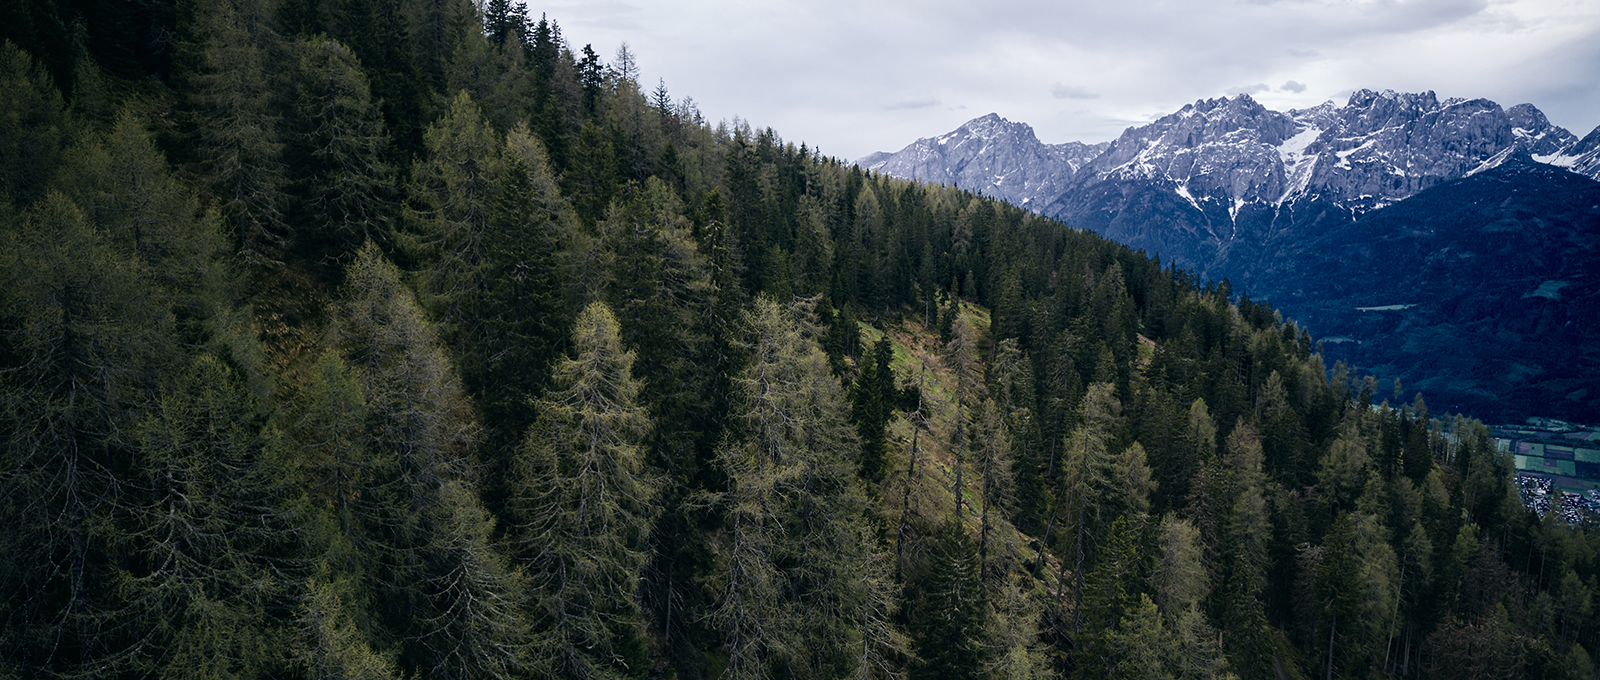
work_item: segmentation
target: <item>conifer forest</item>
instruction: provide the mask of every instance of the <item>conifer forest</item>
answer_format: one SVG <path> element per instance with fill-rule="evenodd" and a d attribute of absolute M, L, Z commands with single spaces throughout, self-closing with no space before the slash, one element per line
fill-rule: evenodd
<path fill-rule="evenodd" d="M 690 97 L 644 82 L 628 48 L 603 57 L 555 21 L 499 0 L 5 0 L 0 74 L 0 678 L 723 678 L 1184 678 L 1593 678 L 1600 535 L 1523 509 L 1510 461 L 1477 420 L 1430 411 L 1422 397 L 1323 362 L 1315 337 L 1247 295 L 1086 232 L 965 191 L 874 175 L 740 120 L 707 122 Z"/>

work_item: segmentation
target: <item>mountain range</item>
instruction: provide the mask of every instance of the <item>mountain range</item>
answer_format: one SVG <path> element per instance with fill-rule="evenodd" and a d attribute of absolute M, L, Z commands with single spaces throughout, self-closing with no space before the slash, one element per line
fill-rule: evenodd
<path fill-rule="evenodd" d="M 1235 290 L 1270 303 L 1324 339 L 1326 356 L 1424 394 L 1431 405 L 1488 419 L 1516 420 L 1535 415 L 1586 421 L 1600 420 L 1600 340 L 1594 310 L 1600 309 L 1600 180 L 1600 127 L 1581 138 L 1554 124 L 1531 103 L 1504 108 L 1486 99 L 1438 99 L 1434 94 L 1360 90 L 1346 102 L 1278 113 L 1245 96 L 1202 100 L 1104 143 L 1042 144 L 1029 126 L 992 114 L 970 121 L 954 131 L 856 161 L 864 168 L 895 176 L 955 185 L 1004 200 L 1144 250 L 1204 278 L 1228 279 Z"/>

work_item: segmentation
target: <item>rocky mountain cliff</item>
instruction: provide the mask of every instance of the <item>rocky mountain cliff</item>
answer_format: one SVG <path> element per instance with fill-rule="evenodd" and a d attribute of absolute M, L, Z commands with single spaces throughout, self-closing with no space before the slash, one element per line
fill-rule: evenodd
<path fill-rule="evenodd" d="M 941 137 L 920 140 L 900 152 L 863 158 L 858 164 L 887 174 L 950 183 L 1011 202 L 1145 250 L 1209 279 L 1231 279 L 1235 290 L 1269 302 L 1329 340 L 1326 353 L 1387 379 L 1400 376 L 1442 407 L 1502 421 L 1541 415 L 1600 422 L 1600 353 L 1600 327 L 1592 312 L 1600 296 L 1600 160 L 1600 127 L 1580 140 L 1528 103 L 1505 108 L 1489 100 L 1439 99 L 1433 94 L 1361 91 L 1345 102 L 1277 113 L 1246 96 L 1198 101 L 1103 145 L 1044 145 L 1027 126 L 990 114 Z"/>
<path fill-rule="evenodd" d="M 1129 129 L 1109 144 L 1040 144 L 1030 127 L 989 114 L 940 137 L 919 140 L 894 154 L 879 153 L 857 161 L 862 167 L 896 176 L 952 184 L 1011 202 L 1151 251 L 1207 276 L 1228 276 L 1252 259 L 1242 251 L 1256 251 L 1275 236 L 1326 220 L 1345 222 L 1434 186 L 1496 166 L 1515 153 L 1600 180 L 1600 127 L 1582 140 L 1552 123 L 1531 103 L 1505 109 L 1490 100 L 1438 99 L 1434 94 L 1360 90 L 1341 107 L 1330 102 L 1308 109 L 1273 112 L 1246 95 L 1198 101 L 1150 124 Z"/>
<path fill-rule="evenodd" d="M 1072 186 L 1079 169 L 1102 154 L 1111 143 L 1085 144 L 1079 142 L 1051 145 L 1040 143 L 1029 125 L 1009 121 L 993 113 L 968 122 L 956 130 L 938 137 L 919 140 L 897 153 L 881 152 L 860 160 L 857 164 L 888 175 L 959 186 L 1023 207 L 1038 207 L 1040 200 L 1058 196 Z"/>

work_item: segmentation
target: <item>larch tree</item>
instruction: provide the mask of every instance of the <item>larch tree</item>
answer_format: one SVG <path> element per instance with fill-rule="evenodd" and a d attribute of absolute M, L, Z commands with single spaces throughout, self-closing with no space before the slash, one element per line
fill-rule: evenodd
<path fill-rule="evenodd" d="M 1003 582 L 988 595 L 987 639 L 991 651 L 986 656 L 986 665 L 990 676 L 1007 680 L 1043 680 L 1054 677 L 1052 662 L 1040 637 L 1039 623 L 1044 611 L 1044 605 L 1034 587 L 1035 582 L 1027 575 L 1012 571 L 1007 573 Z"/>
<path fill-rule="evenodd" d="M 1157 531 L 1155 556 L 1151 584 L 1153 599 L 1160 611 L 1169 639 L 1166 645 L 1165 666 L 1174 677 L 1187 679 L 1216 678 L 1226 671 L 1226 663 L 1217 644 L 1217 637 L 1201 606 L 1211 589 L 1199 533 L 1189 521 L 1169 515 L 1163 518 Z"/>
<path fill-rule="evenodd" d="M 1074 628 L 1080 624 L 1084 582 L 1085 563 L 1090 558 L 1095 538 L 1116 519 L 1109 515 L 1110 485 L 1112 477 L 1110 447 L 1111 430 L 1120 414 L 1120 404 L 1115 396 L 1115 388 L 1109 383 L 1094 383 L 1088 389 L 1081 406 L 1082 424 L 1071 433 L 1065 445 L 1060 492 L 1057 514 L 1066 506 L 1072 531 L 1071 551 L 1066 558 L 1073 564 L 1074 584 Z"/>
<path fill-rule="evenodd" d="M 333 520 L 339 534 L 347 541 L 360 541 L 366 528 L 378 519 L 369 515 L 366 505 L 372 495 L 369 487 L 384 476 L 385 463 L 366 446 L 364 430 L 369 409 L 357 378 L 335 350 L 326 350 L 307 372 L 306 383 L 287 410 L 287 434 L 302 453 L 300 467 L 310 502 Z"/>
<path fill-rule="evenodd" d="M 392 655 L 382 653 L 372 648 L 356 624 L 355 619 L 333 584 L 313 578 L 307 582 L 302 601 L 294 613 L 300 652 L 295 659 L 296 663 L 312 680 L 388 680 L 399 676 Z"/>
<path fill-rule="evenodd" d="M 1345 507 L 1356 498 L 1366 481 L 1369 459 L 1368 444 L 1355 417 L 1347 417 L 1345 423 L 1340 427 L 1337 438 L 1328 446 L 1327 451 L 1321 458 L 1316 476 L 1320 488 L 1325 488 L 1330 501 Z"/>
<path fill-rule="evenodd" d="M 429 612 L 417 621 L 420 642 L 427 652 L 422 670 L 427 677 L 452 680 L 498 679 L 524 677 L 533 662 L 530 632 L 523 605 L 528 584 L 523 572 L 511 564 L 494 540 L 495 520 L 481 504 L 475 487 L 465 480 L 453 479 L 442 482 L 437 504 L 430 508 L 428 520 L 429 538 L 425 548 L 427 560 L 423 590 L 430 603 Z"/>
<path fill-rule="evenodd" d="M 644 385 L 631 374 L 635 355 L 622 347 L 617 319 L 603 303 L 592 303 L 578 316 L 572 331 L 572 357 L 556 364 L 551 391 L 535 403 L 537 416 L 518 453 L 517 475 L 520 481 L 511 501 L 517 518 L 517 551 L 529 568 L 533 586 L 532 604 L 543 627 L 535 644 L 546 671 L 569 679 L 614 677 L 641 660 L 631 657 L 642 631 L 638 602 L 639 576 L 648 558 L 644 545 L 654 519 L 657 480 L 645 461 L 651 421 L 638 399 Z"/>
<path fill-rule="evenodd" d="M 301 589 L 295 630 L 317 651 L 313 657 L 296 660 L 315 676 L 336 677 L 352 664 L 390 667 L 395 663 L 392 652 L 380 660 L 371 653 L 386 636 L 374 623 L 385 599 L 384 589 L 372 586 L 392 577 L 385 566 L 400 563 L 398 546 L 390 530 L 396 520 L 393 500 L 398 494 L 397 461 L 372 445 L 367 436 L 369 409 L 357 373 L 345 363 L 336 349 L 328 348 L 306 372 L 306 381 L 283 410 L 284 443 L 298 454 L 299 487 L 302 491 L 302 527 L 307 566 L 313 573 Z"/>
<path fill-rule="evenodd" d="M 952 491 L 955 500 L 954 513 L 960 517 L 964 504 L 964 472 L 967 443 L 967 417 L 964 408 L 969 405 L 971 394 L 981 386 L 975 332 L 970 322 L 959 314 L 959 303 L 956 308 L 957 314 L 952 331 L 952 337 L 945 347 L 945 357 L 955 381 L 955 394 L 956 412 L 952 447 L 956 456 L 953 486 Z"/>
<path fill-rule="evenodd" d="M 82 201 L 86 217 L 106 232 L 110 242 L 138 261 L 141 281 L 149 284 L 153 292 L 170 298 L 170 302 L 187 320 L 204 319 L 214 310 L 207 308 L 216 302 L 205 297 L 217 289 L 216 277 L 224 271 L 215 264 L 229 248 L 213 214 L 203 213 L 195 193 L 174 176 L 146 126 L 144 116 L 131 107 L 119 114 L 104 142 L 86 151 L 89 183 Z"/>
<path fill-rule="evenodd" d="M 362 444 L 391 465 L 388 477 L 375 482 L 371 491 L 382 504 L 374 510 L 383 520 L 379 545 L 386 553 L 376 580 L 386 586 L 377 605 L 395 632 L 407 641 L 399 662 L 410 669 L 426 669 L 431 677 L 501 677 L 525 671 L 528 647 L 526 622 L 521 619 L 521 577 L 490 540 L 495 522 L 482 507 L 471 481 L 475 466 L 472 454 L 479 432 L 474 411 L 443 345 L 395 268 L 369 240 L 347 269 L 345 293 L 329 338 L 355 372 L 370 413 Z"/>
<path fill-rule="evenodd" d="M 399 271 L 369 240 L 346 270 L 346 293 L 339 307 L 331 339 L 355 373 L 371 413 L 365 443 L 381 456 L 393 458 L 404 481 L 413 516 L 419 516 L 432 504 L 443 481 L 465 476 L 470 468 L 467 454 L 477 435 L 477 424 L 457 374 L 434 329 L 409 288 L 401 280 Z"/>
<path fill-rule="evenodd" d="M 1150 499 L 1157 487 L 1143 446 L 1138 442 L 1134 442 L 1113 458 L 1111 465 L 1111 488 L 1107 502 L 1111 515 L 1140 515 L 1150 512 Z"/>
<path fill-rule="evenodd" d="M 729 536 L 721 549 L 725 566 L 718 575 L 719 597 L 710 619 L 722 630 L 730 652 L 729 678 L 763 677 L 770 663 L 782 662 L 801 677 L 828 677 L 853 666 L 852 640 L 859 640 L 861 582 L 857 573 L 865 563 L 865 499 L 857 486 L 854 461 L 860 443 L 845 414 L 843 389 L 828 370 L 826 358 L 814 342 L 802 336 L 790 310 L 762 297 L 741 318 L 742 346 L 749 360 L 734 380 L 735 440 L 721 451 L 718 461 L 729 480 L 729 490 L 718 498 L 728 512 Z"/>
<path fill-rule="evenodd" d="M 111 602 L 103 585 L 112 581 L 108 563 L 119 489 L 133 482 L 126 461 L 135 447 L 131 435 L 165 362 L 179 359 L 171 338 L 172 316 L 139 281 L 138 264 L 109 245 L 105 233 L 90 224 L 82 211 L 60 192 L 51 192 L 0 233 L 0 336 L 5 358 L 0 380 L 4 441 L 0 454 L 0 515 L 8 529 L 0 540 L 0 605 L 10 612 L 3 637 L 16 667 L 41 673 L 73 673 L 93 667 L 120 653 L 128 638 L 105 634 Z"/>
<path fill-rule="evenodd" d="M 998 523 L 1007 520 L 1016 509 L 1016 483 L 1013 473 L 1012 438 L 1000 405 L 991 399 L 982 403 L 977 425 L 974 429 L 975 448 L 974 469 L 980 480 L 979 498 L 981 502 L 979 539 L 978 543 L 980 564 L 986 584 L 1001 574 L 1002 570 L 993 569 L 990 563 L 990 539 Z"/>
<path fill-rule="evenodd" d="M 875 546 L 865 553 L 866 562 L 858 575 L 862 582 L 859 654 L 850 677 L 854 680 L 871 680 L 875 678 L 895 679 L 904 678 L 903 668 L 912 660 L 912 641 L 896 622 L 901 608 L 899 598 L 901 587 L 894 577 L 894 557 L 885 550 Z"/>
<path fill-rule="evenodd" d="M 255 404 L 242 379 L 215 355 L 200 354 L 171 386 L 161 391 L 144 420 L 135 428 L 139 451 L 138 475 L 126 497 L 126 519 L 120 541 L 128 558 L 116 570 L 116 589 L 124 601 L 123 616 L 151 630 L 137 661 L 160 677 L 227 677 L 237 674 L 269 673 L 284 662 L 272 642 L 285 633 L 268 612 L 290 602 L 295 584 L 282 577 L 282 556 L 292 554 L 298 545 L 287 501 L 292 474 L 280 458 L 268 456 L 274 437 L 265 429 L 266 414 Z"/>

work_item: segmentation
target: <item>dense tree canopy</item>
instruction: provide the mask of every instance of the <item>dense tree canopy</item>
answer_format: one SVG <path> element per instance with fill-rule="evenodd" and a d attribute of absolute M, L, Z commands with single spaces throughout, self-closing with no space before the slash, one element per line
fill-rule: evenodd
<path fill-rule="evenodd" d="M 662 82 L 646 94 L 626 47 L 609 62 L 514 3 L 455 0 L 250 0 L 144 4 L 124 18 L 113 3 L 19 0 L 5 4 L 0 63 L 0 605 L 0 677 L 514 678 L 1594 677 L 1600 535 L 1525 511 L 1511 482 L 1512 464 L 1477 420 L 1431 413 L 1420 394 L 1390 403 L 1341 364 L 1328 370 L 1309 332 L 1230 290 L 1078 229 L 955 189 L 876 176 L 739 120 L 712 124 Z"/>

